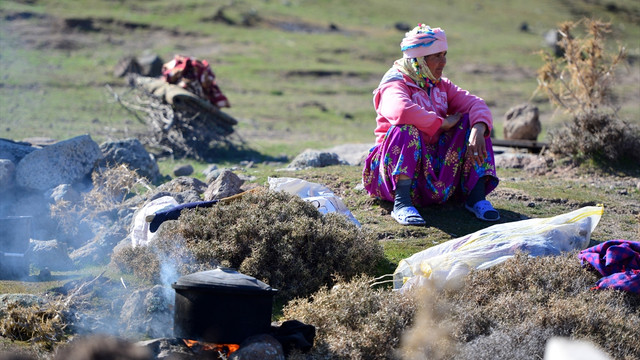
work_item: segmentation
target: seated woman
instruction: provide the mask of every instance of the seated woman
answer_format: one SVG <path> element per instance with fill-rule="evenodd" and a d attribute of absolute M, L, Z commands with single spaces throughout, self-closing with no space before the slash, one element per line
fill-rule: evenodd
<path fill-rule="evenodd" d="M 377 115 L 376 144 L 369 152 L 363 171 L 363 185 L 371 196 L 394 202 L 392 217 L 402 225 L 424 225 L 425 221 L 414 206 L 423 207 L 433 204 L 440 204 L 452 199 L 464 201 L 465 207 L 481 220 L 496 221 L 500 218 L 499 214 L 485 198 L 498 184 L 490 135 L 492 128 L 492 115 L 484 100 L 460 88 L 442 76 L 448 48 L 445 33 L 442 29 L 420 24 L 405 35 L 401 43 L 402 58 L 396 61 L 383 77 L 378 87 L 374 92 L 373 102 Z"/>

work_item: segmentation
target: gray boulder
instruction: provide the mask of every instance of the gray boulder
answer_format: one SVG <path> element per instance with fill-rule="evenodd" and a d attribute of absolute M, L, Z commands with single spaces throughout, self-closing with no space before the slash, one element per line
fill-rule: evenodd
<path fill-rule="evenodd" d="M 124 303 L 120 315 L 120 322 L 127 332 L 142 334 L 151 338 L 164 337 L 171 337 L 173 334 L 173 329 L 171 325 L 173 322 L 173 316 L 171 295 L 172 289 L 166 288 L 160 285 L 155 285 L 153 288 L 137 290 L 130 295 Z"/>
<path fill-rule="evenodd" d="M 504 120 L 504 139 L 536 140 L 541 131 L 541 124 L 539 118 L 539 111 L 537 107 L 529 104 L 521 104 L 511 108 L 505 115 Z"/>
<path fill-rule="evenodd" d="M 147 151 L 137 138 L 131 138 L 130 139 L 106 142 L 101 144 L 100 148 L 104 156 L 103 160 L 99 163 L 101 167 L 114 166 L 118 164 L 125 164 L 129 169 L 137 171 L 138 175 L 146 178 L 153 182 L 160 178 L 161 176 L 157 163 L 151 155 Z"/>
<path fill-rule="evenodd" d="M 63 141 L 35 150 L 24 156 L 16 168 L 16 182 L 18 186 L 28 189 L 37 190 L 46 190 L 61 184 L 72 184 L 81 180 L 91 173 L 95 165 L 101 158 L 102 154 L 98 145 L 93 141 L 89 135 L 83 135 Z"/>
<path fill-rule="evenodd" d="M 73 251 L 70 255 L 71 260 L 78 266 L 96 265 L 100 265 L 108 263 L 115 246 L 128 236 L 128 229 L 120 223 L 115 223 L 109 227 L 103 227 L 95 231 L 95 236 L 89 241 L 80 247 Z"/>
<path fill-rule="evenodd" d="M 303 169 L 313 167 L 323 167 L 335 165 L 348 165 L 348 162 L 340 158 L 336 153 L 320 151 L 311 149 L 307 149 L 296 157 L 287 167 L 289 169 Z"/>
<path fill-rule="evenodd" d="M 179 204 L 202 201 L 201 195 L 206 191 L 207 185 L 203 182 L 195 178 L 189 177 L 178 177 L 157 187 L 154 191 L 149 194 L 147 199 L 150 200 L 156 199 L 163 196 L 172 196 Z"/>
<path fill-rule="evenodd" d="M 0 159 L 7 159 L 17 163 L 28 154 L 32 152 L 38 148 L 32 146 L 30 143 L 22 142 L 18 142 L 6 139 L 0 139 Z"/>
<path fill-rule="evenodd" d="M 204 199 L 207 201 L 219 199 L 235 195 L 242 192 L 241 186 L 243 185 L 244 181 L 230 170 L 224 170 L 217 178 L 214 182 L 210 184 L 204 194 Z"/>
<path fill-rule="evenodd" d="M 241 348 L 230 355 L 229 360 L 285 360 L 284 350 L 281 343 L 274 337 L 268 334 L 262 334 L 258 335 L 252 336 L 243 341 L 240 347 Z"/>
<path fill-rule="evenodd" d="M 366 144 L 348 144 L 338 145 L 324 151 L 329 153 L 333 153 L 337 154 L 339 158 L 345 161 L 350 165 L 356 166 L 360 166 L 364 164 L 364 161 L 369 153 L 369 150 L 375 145 L 372 143 Z"/>
<path fill-rule="evenodd" d="M 176 176 L 188 176 L 192 174 L 194 170 L 193 166 L 189 164 L 185 164 L 181 165 L 176 165 L 173 170 L 173 174 Z"/>

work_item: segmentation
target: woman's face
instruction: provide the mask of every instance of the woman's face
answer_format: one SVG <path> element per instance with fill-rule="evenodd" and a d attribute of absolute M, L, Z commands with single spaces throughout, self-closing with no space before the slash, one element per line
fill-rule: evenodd
<path fill-rule="evenodd" d="M 442 52 L 425 56 L 425 61 L 429 69 L 436 79 L 440 79 L 442 75 L 447 59 L 446 61 L 447 50 Z"/>

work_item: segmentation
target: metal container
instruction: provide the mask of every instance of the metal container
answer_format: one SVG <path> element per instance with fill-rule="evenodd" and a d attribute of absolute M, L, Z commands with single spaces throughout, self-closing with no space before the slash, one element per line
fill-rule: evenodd
<path fill-rule="evenodd" d="M 8 279 L 25 277 L 29 275 L 29 262 L 26 256 L 30 244 L 30 240 L 32 233 L 32 216 L 10 216 L 0 218 L 0 278 Z"/>
<path fill-rule="evenodd" d="M 217 269 L 186 275 L 178 279 L 172 286 L 175 290 L 174 337 L 219 344 L 239 344 L 249 336 L 266 333 L 270 330 L 273 302 L 273 298 L 277 290 L 254 278 L 228 268 L 217 268 Z"/>

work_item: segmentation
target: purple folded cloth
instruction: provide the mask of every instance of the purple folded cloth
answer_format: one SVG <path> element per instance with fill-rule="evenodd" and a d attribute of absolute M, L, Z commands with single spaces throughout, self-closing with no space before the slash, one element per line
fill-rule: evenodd
<path fill-rule="evenodd" d="M 578 255 L 582 265 L 588 263 L 603 276 L 596 284 L 594 288 L 598 289 L 607 288 L 617 289 L 637 294 L 640 294 L 640 242 L 624 240 L 610 240 L 581 251 Z"/>

